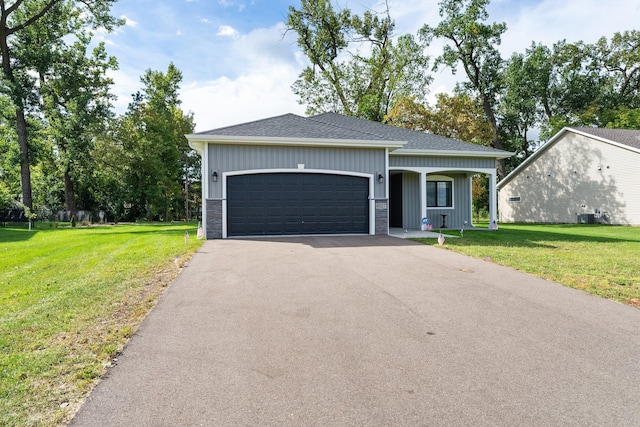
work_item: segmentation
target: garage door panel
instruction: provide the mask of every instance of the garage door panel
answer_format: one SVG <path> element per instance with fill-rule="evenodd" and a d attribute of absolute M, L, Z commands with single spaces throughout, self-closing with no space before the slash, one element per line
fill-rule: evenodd
<path fill-rule="evenodd" d="M 254 235 L 328 234 L 345 233 L 343 234 L 368 233 L 369 223 L 368 178 L 353 176 L 307 173 L 269 173 L 261 174 L 230 176 L 227 180 L 227 234 L 231 236 Z"/>

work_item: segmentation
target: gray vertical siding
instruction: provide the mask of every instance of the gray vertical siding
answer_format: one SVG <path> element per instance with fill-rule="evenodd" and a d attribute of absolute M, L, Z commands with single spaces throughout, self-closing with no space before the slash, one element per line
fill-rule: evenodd
<path fill-rule="evenodd" d="M 470 183 L 464 174 L 451 175 L 447 174 L 454 179 L 454 209 L 427 209 L 427 216 L 430 222 L 435 228 L 439 228 L 442 224 L 442 214 L 447 215 L 446 220 L 446 227 L 451 228 L 458 229 L 464 226 L 464 221 L 467 221 L 467 225 L 471 226 L 471 210 L 472 202 L 469 189 Z"/>
<path fill-rule="evenodd" d="M 402 202 L 403 200 L 403 228 L 416 229 L 420 228 L 420 216 L 421 212 L 420 199 L 420 174 L 414 173 L 403 173 Z"/>
<path fill-rule="evenodd" d="M 304 164 L 305 169 L 314 169 L 344 171 L 371 174 L 381 173 L 385 175 L 385 149 L 336 148 L 330 147 L 295 147 L 260 146 L 209 145 L 209 170 L 206 178 L 210 180 L 209 198 L 218 199 L 223 197 L 222 174 L 226 172 L 260 169 L 297 169 L 298 164 Z M 385 183 L 379 183 L 375 179 L 374 188 L 374 198 L 385 199 Z M 211 170 L 217 170 L 220 177 L 217 183 L 211 182 Z"/>
<path fill-rule="evenodd" d="M 477 169 L 495 168 L 495 159 L 491 158 L 477 158 L 455 157 L 433 157 L 411 156 L 394 156 L 392 152 L 389 157 L 389 167 L 438 168 L 444 169 L 448 168 Z"/>
<path fill-rule="evenodd" d="M 446 226 L 449 228 L 462 228 L 466 220 L 468 226 L 472 225 L 470 215 L 472 203 L 469 186 L 471 185 L 466 174 L 441 174 L 447 176 L 454 178 L 454 188 L 453 192 L 454 202 L 454 209 L 427 209 L 427 217 L 434 228 L 439 228 L 442 224 L 442 214 L 447 215 L 446 220 Z M 422 210 L 420 204 L 421 199 L 420 188 L 420 174 L 406 171 L 403 175 L 403 227 L 411 229 L 420 229 L 422 224 L 421 214 Z"/>

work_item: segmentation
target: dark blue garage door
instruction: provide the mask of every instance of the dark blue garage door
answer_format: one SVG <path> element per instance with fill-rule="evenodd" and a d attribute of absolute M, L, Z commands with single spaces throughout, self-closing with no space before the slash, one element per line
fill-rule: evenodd
<path fill-rule="evenodd" d="M 307 173 L 265 173 L 261 174 L 230 176 L 227 181 L 227 236 L 321 234 L 366 234 L 369 230 L 368 178 L 339 175 Z"/>

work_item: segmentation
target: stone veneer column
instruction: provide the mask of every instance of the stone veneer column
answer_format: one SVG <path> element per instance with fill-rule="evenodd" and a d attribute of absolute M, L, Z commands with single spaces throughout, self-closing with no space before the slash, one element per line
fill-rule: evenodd
<path fill-rule="evenodd" d="M 218 239 L 222 238 L 222 200 L 211 200 L 207 199 L 206 202 L 206 239 Z"/>
<path fill-rule="evenodd" d="M 389 225 L 388 220 L 388 199 L 375 199 L 375 235 L 388 235 L 388 229 Z"/>

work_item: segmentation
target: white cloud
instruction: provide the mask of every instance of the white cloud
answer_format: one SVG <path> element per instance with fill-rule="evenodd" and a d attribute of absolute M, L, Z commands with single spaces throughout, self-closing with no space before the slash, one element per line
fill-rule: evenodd
<path fill-rule="evenodd" d="M 234 39 L 232 48 L 233 56 L 227 59 L 230 64 L 242 64 L 242 70 L 228 66 L 225 75 L 207 81 L 191 82 L 184 85 L 181 94 L 184 111 L 194 111 L 197 132 L 243 122 L 287 113 L 304 114 L 305 107 L 298 104 L 296 95 L 292 93 L 291 86 L 298 76 L 303 66 L 302 59 L 293 43 L 287 38 L 283 39 L 283 25 L 279 24 L 270 28 L 258 29 Z"/>
<path fill-rule="evenodd" d="M 119 18 L 124 19 L 125 23 L 125 26 L 131 27 L 135 27 L 139 24 L 137 22 L 131 19 L 125 15 L 123 15 Z"/>
<path fill-rule="evenodd" d="M 196 124 L 196 131 L 202 131 L 288 113 L 304 115 L 305 108 L 297 104 L 295 95 L 290 91 L 290 86 L 297 76 L 299 70 L 284 66 L 267 69 L 261 69 L 245 75 L 232 79 L 223 76 L 214 80 L 203 82 L 195 82 L 182 88 L 181 93 L 182 106 L 184 111 L 193 111 Z"/>
<path fill-rule="evenodd" d="M 218 30 L 217 34 L 215 35 L 219 36 L 228 37 L 233 37 L 238 35 L 238 33 L 233 27 L 226 25 L 221 25 Z"/>

